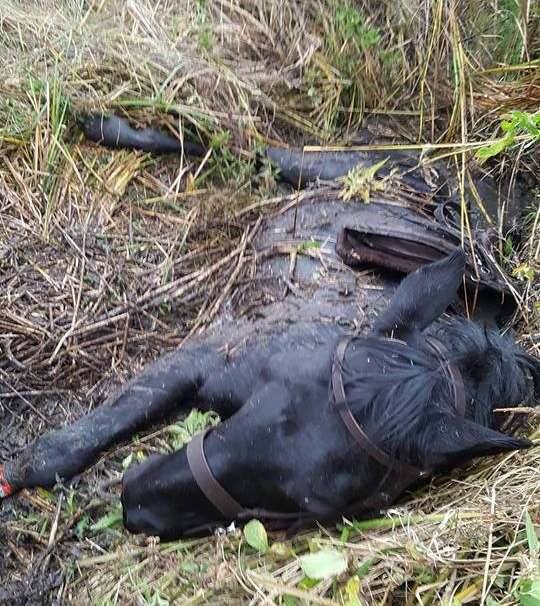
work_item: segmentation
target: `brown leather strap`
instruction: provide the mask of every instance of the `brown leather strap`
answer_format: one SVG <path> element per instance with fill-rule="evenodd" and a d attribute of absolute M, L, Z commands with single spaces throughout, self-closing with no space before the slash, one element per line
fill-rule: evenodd
<path fill-rule="evenodd" d="M 216 479 L 208 464 L 204 450 L 204 439 L 212 428 L 208 429 L 194 436 L 187 446 L 186 451 L 189 468 L 196 483 L 205 496 L 222 514 L 225 519 L 232 520 L 236 519 L 243 520 L 256 517 L 280 521 L 295 521 L 303 519 L 317 519 L 313 514 L 302 512 L 287 513 L 259 508 L 255 509 L 244 508 L 230 495 Z M 204 525 L 195 530 L 208 527 Z"/>
<path fill-rule="evenodd" d="M 353 438 L 367 454 L 389 469 L 393 469 L 409 477 L 415 477 L 425 474 L 422 470 L 391 457 L 371 441 L 363 429 L 356 420 L 351 410 L 347 404 L 342 375 L 342 366 L 346 349 L 353 337 L 348 336 L 342 339 L 337 346 L 333 361 L 331 383 L 332 381 L 333 402 L 345 425 Z"/>
<path fill-rule="evenodd" d="M 204 451 L 204 440 L 210 428 L 196 435 L 192 439 L 188 444 L 186 453 L 189 467 L 194 478 L 199 488 L 209 501 L 220 511 L 224 518 L 230 520 L 235 519 L 245 510 L 222 486 L 215 478 L 208 464 Z"/>
<path fill-rule="evenodd" d="M 393 484 L 386 490 L 382 491 L 382 485 L 388 477 L 388 473 L 384 476 L 376 492 L 346 507 L 345 515 L 354 515 L 365 511 L 387 506 L 414 482 L 429 473 L 391 457 L 375 444 L 371 440 L 356 420 L 347 403 L 342 374 L 342 367 L 347 346 L 354 337 L 350 336 L 342 339 L 336 349 L 332 366 L 331 384 L 333 395 L 333 403 L 352 437 L 367 454 L 387 468 L 389 473 L 395 471 L 397 475 Z M 293 513 L 285 513 L 262 509 L 247 509 L 241 506 L 223 487 L 216 479 L 209 466 L 204 451 L 204 440 L 211 428 L 196 435 L 187 446 L 187 461 L 194 479 L 202 492 L 206 497 L 227 520 L 246 519 L 250 517 L 261 517 L 275 521 L 295 520 L 299 522 L 318 519 L 316 515 L 303 512 Z M 445 373 L 451 382 L 453 387 L 457 413 L 464 415 L 466 403 L 464 387 L 460 371 L 449 362 L 446 350 L 438 340 L 428 336 L 428 343 L 437 356 Z"/>
<path fill-rule="evenodd" d="M 461 417 L 465 417 L 466 411 L 466 394 L 462 376 L 458 367 L 449 360 L 449 354 L 447 350 L 439 340 L 432 336 L 427 336 L 426 340 L 438 359 L 442 369 L 451 384 L 455 403 L 456 411 Z"/>

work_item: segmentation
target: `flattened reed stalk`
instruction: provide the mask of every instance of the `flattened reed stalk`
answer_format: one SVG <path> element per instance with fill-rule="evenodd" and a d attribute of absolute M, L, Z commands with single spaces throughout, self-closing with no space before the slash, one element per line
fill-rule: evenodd
<path fill-rule="evenodd" d="M 268 141 L 318 146 L 383 143 L 385 149 L 418 149 L 427 163 L 430 148 L 455 160 L 462 187 L 474 167 L 476 149 L 500 138 L 500 120 L 513 110 L 537 112 L 540 102 L 539 13 L 534 3 L 512 1 L 400 0 L 396 2 L 332 0 L 160 1 L 3 0 L 0 9 L 0 460 L 13 455 L 31 437 L 84 413 L 128 373 L 205 326 L 216 314 L 235 281 L 249 275 L 250 243 L 258 217 L 310 195 L 277 190 L 272 175 L 254 162 L 254 153 Z M 539 524 L 539 448 L 482 463 L 423 488 L 402 506 L 379 519 L 301 533 L 290 539 L 272 535 L 266 556 L 255 555 L 238 532 L 204 540 L 161 545 L 120 533 L 116 505 L 96 488 L 130 462 L 157 451 L 171 451 L 174 435 L 164 428 L 109 453 L 72 489 L 27 492 L 0 515 L 4 551 L 0 600 L 27 599 L 30 586 L 69 604 L 358 604 L 383 604 L 518 603 L 516 590 L 535 564 L 524 531 L 525 510 Z M 155 158 L 138 152 L 105 150 L 83 142 L 77 123 L 87 112 L 118 112 L 139 126 L 156 125 L 184 139 L 201 140 L 211 151 L 202 162 L 187 158 Z M 518 246 L 513 238 L 501 243 L 504 270 L 522 278 L 520 338 L 539 356 L 539 318 L 540 210 L 532 207 L 526 218 L 524 241 Z M 540 171 L 537 149 L 518 136 L 515 149 L 498 155 L 483 166 L 495 175 L 525 178 L 531 189 L 537 187 Z M 347 556 L 348 568 L 338 579 L 315 583 L 305 578 L 296 556 L 323 548 L 339 549 Z M 540 432 L 536 415 L 526 430 L 537 440 Z M 470 239 L 469 221 L 463 205 L 462 236 Z M 63 572 L 56 587 L 46 571 Z"/>

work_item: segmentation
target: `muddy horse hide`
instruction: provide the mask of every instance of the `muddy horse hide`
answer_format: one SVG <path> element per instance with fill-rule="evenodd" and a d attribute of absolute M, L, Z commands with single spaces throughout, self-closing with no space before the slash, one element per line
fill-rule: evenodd
<path fill-rule="evenodd" d="M 531 441 L 501 433 L 495 407 L 534 403 L 540 392 L 540 364 L 494 326 L 487 327 L 458 315 L 443 315 L 450 305 L 459 310 L 464 275 L 466 290 L 500 300 L 510 297 L 492 262 L 491 252 L 480 243 L 466 253 L 460 247 L 451 204 L 441 213 L 448 200 L 432 199 L 421 208 L 380 193 L 370 204 L 346 203 L 334 196 L 315 194 L 265 220 L 254 243 L 248 272 L 224 304 L 221 317 L 208 330 L 148 366 L 96 409 L 75 423 L 39 438 L 17 459 L 0 466 L 0 495 L 8 496 L 23 488 L 54 485 L 58 479 L 69 480 L 94 463 L 102 451 L 156 422 L 191 409 L 216 410 L 223 422 L 174 454 L 153 456 L 125 472 L 121 496 L 125 527 L 169 540 L 256 516 L 277 527 L 299 520 L 331 520 L 343 515 L 359 516 L 388 506 L 417 481 L 468 462 L 473 458 L 531 446 Z"/>
<path fill-rule="evenodd" d="M 395 150 L 392 145 L 386 150 L 375 151 L 365 148 L 362 152 L 343 148 L 339 151 L 307 151 L 303 149 L 267 146 L 257 160 L 265 158 L 277 169 L 278 178 L 294 187 L 303 188 L 317 181 L 332 181 L 345 175 L 355 167 L 370 167 L 377 163 L 381 165 L 376 175 L 386 178 L 400 166 L 400 182 L 414 191 L 439 196 L 460 200 L 459 188 L 464 187 L 464 195 L 467 200 L 474 200 L 476 207 L 480 209 L 486 223 L 499 230 L 518 229 L 520 214 L 530 200 L 518 181 L 502 179 L 498 181 L 475 167 L 474 182 L 468 178 L 461 184 L 452 161 L 432 160 L 428 163 L 420 163 L 421 152 Z M 85 118 L 82 122 L 82 128 L 87 139 L 113 149 L 124 148 L 162 154 L 173 154 L 203 157 L 208 151 L 203 145 L 187 140 L 182 140 L 168 133 L 151 128 L 136 129 L 124 118 L 115 115 L 109 116 L 96 115 Z"/>

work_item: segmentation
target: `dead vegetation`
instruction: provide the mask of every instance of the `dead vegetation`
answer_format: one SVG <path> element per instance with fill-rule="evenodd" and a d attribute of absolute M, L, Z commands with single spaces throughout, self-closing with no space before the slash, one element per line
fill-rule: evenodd
<path fill-rule="evenodd" d="M 477 149 L 483 148 L 488 170 L 524 180 L 537 196 L 540 169 L 535 130 L 520 115 L 537 117 L 540 104 L 540 14 L 537 4 L 527 1 L 400 0 L 396 2 L 329 0 L 216 1 L 6 0 L 0 4 L 0 386 L 0 460 L 14 456 L 28 440 L 87 411 L 131 371 L 201 328 L 218 312 L 223 292 L 235 281 L 249 231 L 260 214 L 295 199 L 276 185 L 271 168 L 254 160 L 264 142 L 315 144 L 370 143 L 370 137 L 453 157 L 464 182 Z M 383 519 L 297 534 L 294 538 L 270 537 L 270 548 L 263 557 L 247 545 L 240 532 L 207 539 L 161 545 L 128 536 L 120 529 L 118 507 L 107 491 L 124 466 L 152 451 L 176 448 L 210 419 L 193 414 L 185 421 L 137 439 L 109 454 L 71 488 L 27 492 L 1 506 L 0 603 L 12 604 L 344 604 L 495 604 L 531 606 L 526 591 L 539 590 L 538 545 L 532 538 L 540 516 L 540 454 L 538 448 L 479 465 L 425 488 Z M 211 150 L 202 161 L 101 149 L 83 142 L 77 122 L 90 111 L 116 112 L 141 125 L 158 125 L 187 139 L 200 140 Z M 508 237 L 502 249 L 504 266 L 524 283 L 519 328 L 524 343 L 539 355 L 539 300 L 540 212 L 536 206 L 525 216 L 525 238 Z M 297 555 L 330 547 L 346 556 L 347 572 L 318 582 L 304 576 Z M 513 138 L 505 140 L 500 120 L 514 120 Z M 540 440 L 538 417 L 531 416 L 529 436 Z"/>

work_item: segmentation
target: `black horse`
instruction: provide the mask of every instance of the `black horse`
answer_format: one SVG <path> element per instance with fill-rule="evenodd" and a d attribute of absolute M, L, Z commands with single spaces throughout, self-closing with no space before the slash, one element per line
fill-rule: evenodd
<path fill-rule="evenodd" d="M 342 341 L 346 329 L 321 317 L 279 326 L 265 319 L 248 334 L 242 327 L 227 327 L 212 336 L 196 339 L 148 367 L 111 400 L 74 425 L 40 438 L 20 460 L 5 466 L 3 483 L 9 493 L 22 487 L 54 484 L 57 475 L 68 478 L 80 472 L 107 446 L 173 411 L 186 410 L 193 406 L 217 411 L 224 421 L 201 440 L 189 459 L 186 448 L 172 455 L 154 456 L 125 474 L 122 495 L 125 525 L 129 530 L 173 538 L 226 523 L 232 516 L 260 515 L 285 520 L 304 517 L 327 519 L 353 510 L 357 513 L 386 505 L 420 477 L 463 464 L 472 458 L 531 446 L 531 441 L 497 432 L 493 408 L 531 402 L 540 391 L 540 365 L 509 338 L 462 318 L 433 324 L 455 298 L 464 273 L 464 254 L 458 250 L 441 260 L 423 267 L 403 279 L 386 311 L 379 316 L 369 334 Z M 360 444 L 344 420 L 343 411 L 351 411 L 366 440 Z M 344 401 L 336 403 L 335 369 L 344 387 Z M 341 358 L 335 359 L 336 348 L 341 341 Z"/>
<path fill-rule="evenodd" d="M 45 435 L 29 447 L 19 458 L 0 466 L 0 498 L 23 488 L 54 485 L 58 478 L 69 479 L 90 466 L 104 449 L 175 413 L 187 412 L 192 406 L 218 412 L 223 423 L 175 454 L 153 457 L 124 474 L 122 497 L 125 525 L 130 531 L 154 534 L 169 539 L 256 515 L 280 526 L 295 520 L 327 520 L 343 514 L 359 515 L 388 506 L 416 481 L 481 456 L 531 446 L 530 441 L 501 434 L 495 408 L 533 402 L 540 392 L 540 363 L 517 346 L 510 336 L 502 336 L 494 323 L 488 328 L 459 316 L 451 320 L 440 317 L 451 304 L 460 306 L 456 296 L 465 276 L 467 290 L 489 291 L 496 313 L 500 311 L 499 297 L 509 298 L 480 242 L 466 255 L 458 247 L 461 233 L 450 225 L 454 202 L 441 186 L 407 171 L 403 197 L 396 199 L 397 181 L 389 192 L 379 192 L 370 204 L 347 203 L 323 192 L 265 220 L 254 243 L 247 279 L 236 286 L 224 304 L 220 319 L 204 333 L 153 363 L 99 407 L 73 425 Z M 365 271 L 366 266 L 384 268 L 392 273 Z M 409 274 L 400 285 L 395 270 Z"/>

